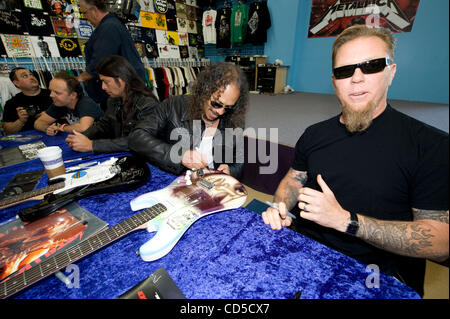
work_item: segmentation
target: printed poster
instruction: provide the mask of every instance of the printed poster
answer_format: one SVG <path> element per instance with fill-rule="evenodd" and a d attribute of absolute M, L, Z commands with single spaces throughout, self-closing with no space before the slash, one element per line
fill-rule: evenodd
<path fill-rule="evenodd" d="M 378 1 L 356 0 L 312 0 L 312 6 L 310 18 L 310 23 L 308 35 L 309 38 L 326 37 L 336 36 L 344 30 L 354 24 L 364 24 L 375 27 L 382 27 L 390 29 L 393 33 L 411 32 L 419 4 L 420 0 L 392 0 Z"/>

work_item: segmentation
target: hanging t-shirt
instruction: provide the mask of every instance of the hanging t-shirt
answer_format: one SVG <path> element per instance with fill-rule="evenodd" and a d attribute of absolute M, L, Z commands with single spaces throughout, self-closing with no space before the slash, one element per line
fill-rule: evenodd
<path fill-rule="evenodd" d="M 231 8 L 225 8 L 218 9 L 215 25 L 216 29 L 216 48 L 230 48 L 231 44 L 230 40 L 231 40 L 230 22 L 231 16 Z"/>
<path fill-rule="evenodd" d="M 239 4 L 232 7 L 231 22 L 231 43 L 234 43 L 240 45 L 244 44 L 246 38 L 248 19 L 248 5 L 244 4 Z"/>
<path fill-rule="evenodd" d="M 205 44 L 216 44 L 216 30 L 215 25 L 217 13 L 217 11 L 212 9 L 204 12 L 203 15 L 202 22 L 202 26 L 204 41 Z"/>
<path fill-rule="evenodd" d="M 247 42 L 256 45 L 261 45 L 267 42 L 267 30 L 271 25 L 270 14 L 266 2 L 255 2 L 250 5 L 248 19 L 247 38 Z"/>

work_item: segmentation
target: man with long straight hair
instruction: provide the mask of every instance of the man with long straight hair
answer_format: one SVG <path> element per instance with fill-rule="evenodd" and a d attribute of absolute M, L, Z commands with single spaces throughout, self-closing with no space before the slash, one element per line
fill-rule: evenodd
<path fill-rule="evenodd" d="M 92 127 L 81 134 L 77 131 L 67 137 L 66 142 L 73 150 L 83 152 L 106 153 L 128 151 L 128 135 L 135 126 L 137 122 L 144 118 L 158 102 L 157 98 L 153 94 L 146 86 L 144 82 L 139 76 L 131 65 L 125 58 L 116 55 L 108 57 L 102 60 L 97 67 L 97 71 L 102 82 L 102 88 L 109 96 L 105 113 Z"/>

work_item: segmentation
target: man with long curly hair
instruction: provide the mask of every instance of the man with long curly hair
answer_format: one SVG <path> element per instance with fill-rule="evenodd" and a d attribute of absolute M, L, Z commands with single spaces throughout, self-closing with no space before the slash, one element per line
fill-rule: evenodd
<path fill-rule="evenodd" d="M 164 170 L 174 174 L 180 174 L 187 169 L 216 169 L 233 176 L 238 177 L 242 169 L 243 163 L 243 131 L 248 100 L 248 83 L 245 75 L 239 67 L 229 63 L 220 62 L 212 65 L 199 74 L 193 88 L 191 95 L 171 96 L 159 105 L 142 121 L 138 123 L 130 135 L 129 142 L 130 149 L 145 157 L 148 161 Z"/>

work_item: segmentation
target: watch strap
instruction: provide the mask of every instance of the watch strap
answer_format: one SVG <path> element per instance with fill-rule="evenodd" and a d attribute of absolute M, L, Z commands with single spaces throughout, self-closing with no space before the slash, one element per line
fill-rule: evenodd
<path fill-rule="evenodd" d="M 359 228 L 359 221 L 356 213 L 350 212 L 350 221 L 345 232 L 351 235 L 355 236 Z"/>

